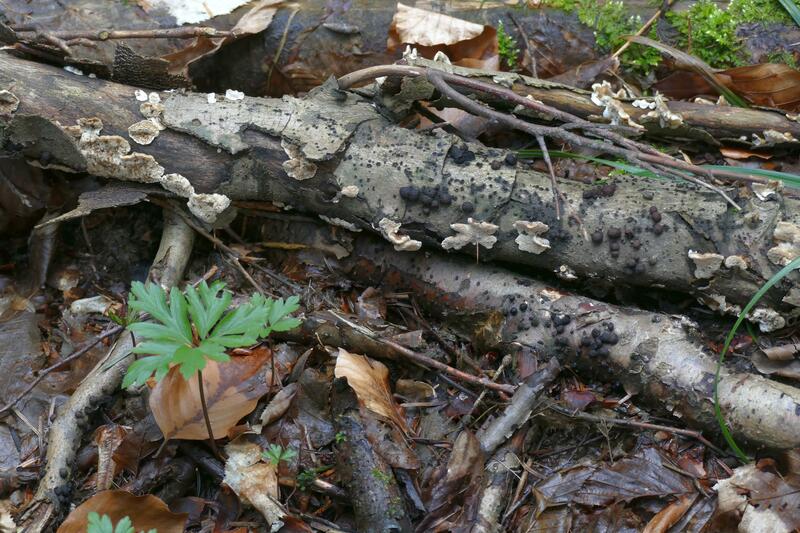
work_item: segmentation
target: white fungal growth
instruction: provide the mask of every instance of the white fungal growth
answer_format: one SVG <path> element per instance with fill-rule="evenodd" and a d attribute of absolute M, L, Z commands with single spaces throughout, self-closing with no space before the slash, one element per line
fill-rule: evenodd
<path fill-rule="evenodd" d="M 724 259 L 722 255 L 714 253 L 702 253 L 691 250 L 689 250 L 688 257 L 694 262 L 695 266 L 694 274 L 697 279 L 708 279 L 712 278 L 715 272 L 719 270 Z"/>
<path fill-rule="evenodd" d="M 743 270 L 747 270 L 748 266 L 746 259 L 742 256 L 737 255 L 733 255 L 725 258 L 724 263 L 725 267 L 730 269 L 737 268 Z"/>
<path fill-rule="evenodd" d="M 148 102 L 152 104 L 159 104 L 161 103 L 161 99 L 159 94 L 155 92 L 151 92 L 148 96 Z"/>
<path fill-rule="evenodd" d="M 196 194 L 192 185 L 186 178 L 178 174 L 164 174 L 164 168 L 150 155 L 131 151 L 131 145 L 122 137 L 114 135 L 100 135 L 103 125 L 101 120 L 95 117 L 78 119 L 78 126 L 68 126 L 62 128 L 64 132 L 72 137 L 86 162 L 86 170 L 91 174 L 102 177 L 142 183 L 159 184 L 167 190 L 187 199 L 188 208 L 199 219 L 208 223 L 214 223 L 220 214 L 230 206 L 230 199 L 226 196 L 218 194 Z"/>
<path fill-rule="evenodd" d="M 359 187 L 354 185 L 349 185 L 342 188 L 340 192 L 342 196 L 352 198 L 356 198 L 359 192 Z"/>
<path fill-rule="evenodd" d="M 783 328 L 786 325 L 785 320 L 781 315 L 772 309 L 766 308 L 758 308 L 751 312 L 748 318 L 759 325 L 760 331 L 767 333 Z"/>
<path fill-rule="evenodd" d="M 778 245 L 768 250 L 767 255 L 770 260 L 775 264 L 781 266 L 785 266 L 800 255 L 800 227 L 796 224 L 786 221 L 777 222 L 773 235 L 773 240 Z"/>
<path fill-rule="evenodd" d="M 402 59 L 409 61 L 413 61 L 418 59 L 418 52 L 416 48 L 407 45 L 403 53 Z"/>
<path fill-rule="evenodd" d="M 208 93 L 206 96 L 208 105 L 209 104 L 213 104 L 217 102 L 216 95 L 215 93 Z"/>
<path fill-rule="evenodd" d="M 773 146 L 777 144 L 792 143 L 796 143 L 800 142 L 789 132 L 782 133 L 776 130 L 770 130 L 772 129 L 763 131 L 763 139 L 756 134 L 752 134 L 752 143 L 754 147 L 766 147 Z"/>
<path fill-rule="evenodd" d="M 7 90 L 0 90 L 0 114 L 8 115 L 16 111 L 18 108 L 20 101 L 14 94 Z"/>
<path fill-rule="evenodd" d="M 160 120 L 160 118 L 163 114 L 164 110 L 164 105 L 160 103 L 148 102 L 141 103 L 140 108 L 140 113 L 146 118 L 156 118 Z"/>
<path fill-rule="evenodd" d="M 551 248 L 549 240 L 540 236 L 550 229 L 548 225 L 538 221 L 532 221 L 519 220 L 512 224 L 519 234 L 515 240 L 520 250 L 538 255 Z"/>
<path fill-rule="evenodd" d="M 301 149 L 285 139 L 281 139 L 281 145 L 289 159 L 281 164 L 287 175 L 299 181 L 307 180 L 315 176 L 317 168 L 316 164 L 311 162 L 306 159 Z"/>
<path fill-rule="evenodd" d="M 741 312 L 741 307 L 737 305 L 732 305 L 727 302 L 725 296 L 717 294 L 710 294 L 712 295 L 702 296 L 698 298 L 700 302 L 706 305 L 713 310 L 717 311 L 722 314 L 737 315 Z"/>
<path fill-rule="evenodd" d="M 656 102 L 643 99 L 638 99 L 633 101 L 632 106 L 641 109 L 656 109 Z"/>
<path fill-rule="evenodd" d="M 236 90 L 229 89 L 225 91 L 224 99 L 231 101 L 239 101 L 244 99 L 244 93 Z"/>
<path fill-rule="evenodd" d="M 498 226 L 487 222 L 476 221 L 472 218 L 468 218 L 467 223 L 455 223 L 450 225 L 451 229 L 456 232 L 456 236 L 451 236 L 444 239 L 441 244 L 443 249 L 460 249 L 469 244 L 480 246 L 491 249 L 497 240 L 493 235 L 499 228 Z"/>
<path fill-rule="evenodd" d="M 443 51 L 439 50 L 440 51 L 437 51 L 433 58 L 433 61 L 443 63 L 448 65 L 452 64 L 449 58 Z"/>
<path fill-rule="evenodd" d="M 396 251 L 416 251 L 420 249 L 422 245 L 421 241 L 411 239 L 408 235 L 400 235 L 399 230 L 402 224 L 383 217 L 378 224 L 384 237 L 393 244 Z"/>
<path fill-rule="evenodd" d="M 800 288 L 791 288 L 787 295 L 782 298 L 783 302 L 796 307 L 800 307 Z"/>
<path fill-rule="evenodd" d="M 783 189 L 783 183 L 776 180 L 765 183 L 752 183 L 751 187 L 754 193 L 759 200 L 765 201 L 772 197 L 777 197 L 777 193 Z"/>
<path fill-rule="evenodd" d="M 657 121 L 662 128 L 676 128 L 683 125 L 684 121 L 681 115 L 670 110 L 664 98 L 661 94 L 656 94 L 652 103 L 656 106 L 653 110 L 641 117 L 642 122 Z"/>
<path fill-rule="evenodd" d="M 574 281 L 578 279 L 578 277 L 573 269 L 567 265 L 560 265 L 559 268 L 554 271 L 557 277 L 565 281 Z"/>
<path fill-rule="evenodd" d="M 79 76 L 83 76 L 85 74 L 81 70 L 75 67 L 67 65 L 63 67 L 64 70 L 71 73 Z"/>
<path fill-rule="evenodd" d="M 635 128 L 642 129 L 641 125 L 632 120 L 619 99 L 627 97 L 627 93 L 624 88 L 616 92 L 613 92 L 610 83 L 604 80 L 602 83 L 596 83 L 592 85 L 591 101 L 596 105 L 604 108 L 602 115 L 614 125 L 627 125 Z"/>
<path fill-rule="evenodd" d="M 142 145 L 149 145 L 158 135 L 162 129 L 156 119 L 152 118 L 148 118 L 133 124 L 128 129 L 128 133 L 132 140 Z"/>
<path fill-rule="evenodd" d="M 138 89 L 134 91 L 134 95 L 137 101 L 142 102 L 144 102 L 148 100 L 148 96 L 146 92 L 140 89 Z"/>

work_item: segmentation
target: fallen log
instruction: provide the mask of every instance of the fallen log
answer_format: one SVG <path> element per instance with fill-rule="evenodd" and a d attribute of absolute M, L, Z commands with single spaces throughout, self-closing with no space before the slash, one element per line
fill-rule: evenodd
<path fill-rule="evenodd" d="M 443 133 L 424 134 L 399 128 L 383 117 L 370 100 L 326 84 L 306 98 L 215 100 L 204 95 L 160 93 L 159 102 L 138 102 L 132 87 L 76 76 L 59 69 L 4 55 L 0 57 L 0 85 L 13 88 L 5 98 L 11 103 L 0 119 L 0 154 L 25 156 L 31 164 L 121 180 L 157 184 L 187 199 L 195 216 L 213 222 L 233 199 L 268 201 L 319 215 L 349 229 L 379 232 L 399 248 L 456 248 L 469 255 L 558 273 L 596 290 L 621 285 L 668 288 L 696 295 L 716 310 L 734 312 L 781 266 L 797 255 L 800 238 L 800 200 L 776 191 L 761 201 L 757 195 L 739 196 L 742 212 L 731 212 L 723 199 L 692 184 L 624 176 L 603 187 L 563 180 L 558 184 L 569 210 L 580 215 L 580 222 L 557 217 L 549 178 L 518 162 L 512 153 L 463 142 Z M 800 305 L 796 273 L 770 291 L 752 317 L 767 332 L 784 326 Z M 166 128 L 147 144 L 130 146 L 129 133 L 138 136 L 144 113 Z"/>
<path fill-rule="evenodd" d="M 513 351 L 521 346 L 543 356 L 553 353 L 563 367 L 571 368 L 588 381 L 599 380 L 619 384 L 653 415 L 674 417 L 714 438 L 720 435 L 714 413 L 713 396 L 716 354 L 710 353 L 696 323 L 685 317 L 649 312 L 603 303 L 500 268 L 477 264 L 465 258 L 445 257 L 438 254 L 416 255 L 393 251 L 388 245 L 364 235 L 352 236 L 316 223 L 269 221 L 261 228 L 273 241 L 304 246 L 327 254 L 321 244 L 339 243 L 350 252 L 346 257 L 327 259 L 325 265 L 335 265 L 343 274 L 362 283 L 410 293 L 424 307 L 470 337 L 485 350 Z M 723 414 L 735 435 L 757 448 L 792 448 L 800 444 L 800 389 L 725 366 L 720 373 L 719 394 Z M 297 259 L 282 253 L 274 259 L 296 265 Z"/>

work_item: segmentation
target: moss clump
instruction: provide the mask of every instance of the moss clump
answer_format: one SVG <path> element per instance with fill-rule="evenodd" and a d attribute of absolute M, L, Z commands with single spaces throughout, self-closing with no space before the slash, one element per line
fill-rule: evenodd
<path fill-rule="evenodd" d="M 669 12 L 666 17 L 680 33 L 677 44 L 679 48 L 698 57 L 712 66 L 719 68 L 737 66 L 743 64 L 743 56 L 741 50 L 741 45 L 736 36 L 737 21 L 733 17 L 729 10 L 721 10 L 712 0 L 700 0 L 684 12 Z"/>
<path fill-rule="evenodd" d="M 516 40 L 510 34 L 506 32 L 503 22 L 499 21 L 497 29 L 497 39 L 499 55 L 502 60 L 503 60 L 510 70 L 516 70 L 518 63 L 518 57 L 520 53 Z"/>
<path fill-rule="evenodd" d="M 546 5 L 569 12 L 575 12 L 581 22 L 593 29 L 597 48 L 604 53 L 611 53 L 625 43 L 624 37 L 635 33 L 643 26 L 643 21 L 640 16 L 630 14 L 629 8 L 625 6 L 623 0 L 611 0 L 601 4 L 596 0 L 547 0 Z M 633 44 L 620 57 L 621 63 L 629 69 L 641 74 L 646 74 L 659 64 L 661 57 L 659 52 L 651 48 Z M 650 38 L 657 38 L 651 30 Z"/>
<path fill-rule="evenodd" d="M 740 40 L 735 33 L 740 25 L 753 22 L 795 24 L 778 0 L 731 0 L 727 9 L 722 9 L 710 0 L 699 0 L 688 9 L 680 12 L 668 12 L 667 19 L 679 32 L 677 47 L 688 51 L 713 67 L 724 68 L 746 64 L 747 60 Z M 601 4 L 596 0 L 545 0 L 548 6 L 575 13 L 581 22 L 594 29 L 598 48 L 606 53 L 620 46 L 624 41 L 623 36 L 637 32 L 642 24 L 641 17 L 629 15 L 622 1 L 611 0 Z M 640 46 L 632 46 L 620 57 L 622 65 L 641 74 L 649 73 L 660 61 L 660 53 L 656 50 Z M 792 53 L 775 52 L 769 57 L 791 66 L 797 66 Z M 648 36 L 657 39 L 652 30 Z M 799 7 L 800 0 L 793 0 Z"/>

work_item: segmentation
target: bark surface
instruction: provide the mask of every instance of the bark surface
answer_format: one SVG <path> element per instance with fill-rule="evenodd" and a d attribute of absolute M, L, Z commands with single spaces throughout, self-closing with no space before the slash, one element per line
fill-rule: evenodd
<path fill-rule="evenodd" d="M 122 180 L 158 184 L 187 199 L 193 212 L 208 221 L 216 217 L 227 199 L 202 195 L 215 192 L 236 200 L 270 201 L 318 215 L 346 228 L 379 232 L 399 246 L 411 249 L 419 242 L 431 249 L 455 248 L 470 256 L 553 272 L 597 288 L 625 285 L 666 288 L 697 295 L 713 308 L 734 313 L 782 265 L 800 252 L 800 200 L 776 192 L 763 201 L 753 194 L 736 198 L 743 211 L 733 211 L 720 196 L 689 184 L 627 176 L 615 178 L 610 189 L 564 180 L 559 185 L 572 213 L 579 213 L 582 223 L 556 217 L 549 177 L 507 158 L 507 152 L 464 142 L 441 132 L 422 134 L 395 126 L 371 100 L 324 85 L 305 98 L 219 100 L 211 104 L 205 94 L 163 93 L 159 119 L 165 127 L 152 143 L 143 146 L 129 141 L 128 128 L 154 111 L 135 99 L 133 87 L 73 75 L 58 69 L 4 55 L 0 57 L 0 82 L 20 100 L 17 110 L 0 117 L 0 139 L 3 155 L 24 155 L 30 162 Z M 800 304 L 796 276 L 773 289 L 752 316 L 766 332 L 782 327 Z M 405 187 L 436 201 L 427 206 L 400 193 Z M 535 237 L 548 239 L 550 248 L 536 254 Z M 544 223 L 548 230 L 534 236 L 528 223 Z M 394 231 L 385 221 L 402 224 Z"/>

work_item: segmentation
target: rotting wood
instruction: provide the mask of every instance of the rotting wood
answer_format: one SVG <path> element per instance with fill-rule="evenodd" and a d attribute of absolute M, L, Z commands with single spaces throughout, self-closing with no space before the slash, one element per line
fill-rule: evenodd
<path fill-rule="evenodd" d="M 366 98 L 339 91 L 328 83 L 305 98 L 223 100 L 211 104 L 204 94 L 161 94 L 161 121 L 167 127 L 151 145 L 135 147 L 124 171 L 118 168 L 128 126 L 143 117 L 132 87 L 72 75 L 64 71 L 4 55 L 0 57 L 0 83 L 13 88 L 21 103 L 15 113 L 0 118 L 2 154 L 23 154 L 34 165 L 84 171 L 89 168 L 100 176 L 157 183 L 182 196 L 226 197 L 232 200 L 263 200 L 313 213 L 353 230 L 378 231 L 384 217 L 400 224 L 399 233 L 437 250 L 457 235 L 451 226 L 472 221 L 493 229 L 480 253 L 481 260 L 494 260 L 558 272 L 596 290 L 621 284 L 677 290 L 696 295 L 715 310 L 735 312 L 786 260 L 799 252 L 800 200 L 777 191 L 762 201 L 755 194 L 736 198 L 744 210 L 733 214 L 722 199 L 691 184 L 624 176 L 603 187 L 562 180 L 560 190 L 571 210 L 580 213 L 582 224 L 556 218 L 549 177 L 520 164 L 506 151 L 466 143 L 443 133 L 421 134 L 394 126 Z M 796 273 L 769 293 L 753 317 L 765 332 L 782 327 L 800 308 Z M 549 249 L 537 255 L 521 248 L 518 221 L 546 224 Z M 708 277 L 689 253 L 720 255 L 724 261 Z M 226 203 L 216 201 L 195 208 L 208 215 Z M 420 203 L 419 196 L 430 193 L 437 205 Z M 475 256 L 477 247 L 467 244 L 459 251 Z M 91 144 L 76 139 L 86 134 Z M 180 182 L 193 188 L 186 193 Z"/>
<path fill-rule="evenodd" d="M 588 380 L 601 380 L 620 384 L 653 414 L 673 416 L 692 428 L 703 430 L 709 438 L 720 435 L 712 401 L 716 354 L 709 353 L 694 322 L 685 317 L 648 312 L 604 303 L 555 288 L 545 283 L 495 267 L 476 264 L 468 259 L 446 258 L 436 254 L 417 255 L 395 252 L 387 245 L 363 235 L 346 244 L 352 253 L 336 263 L 344 274 L 363 283 L 411 293 L 419 303 L 469 335 L 475 335 L 475 327 L 490 322 L 473 341 L 489 350 L 511 350 L 520 345 L 540 354 L 554 353 L 563 367 L 569 367 Z M 791 448 L 800 445 L 800 389 L 756 375 L 723 368 L 719 387 L 722 411 L 734 434 L 758 448 Z M 290 224 L 271 222 L 264 228 L 273 238 L 289 243 L 343 242 L 346 238 L 324 226 L 294 221 Z"/>

